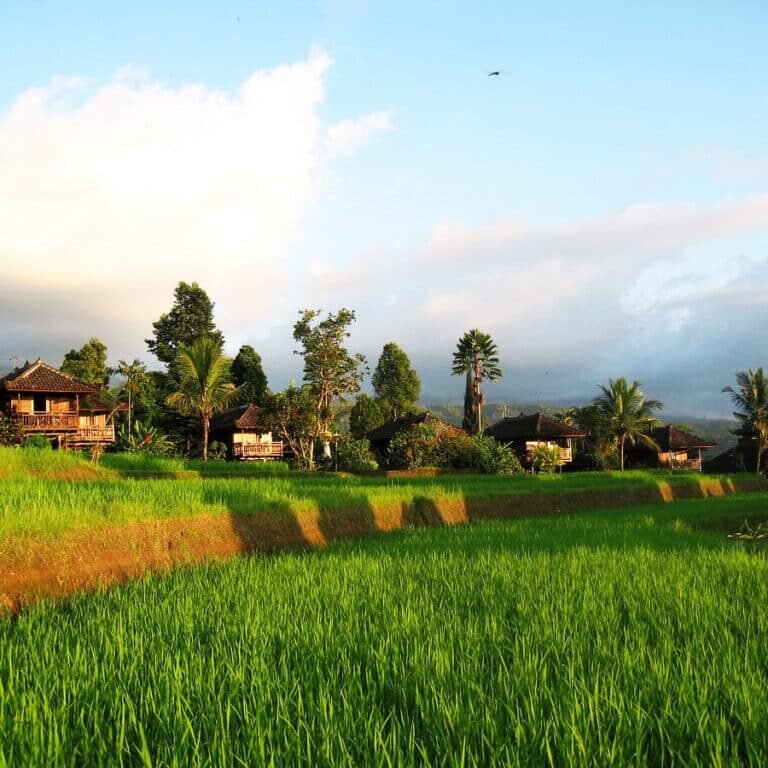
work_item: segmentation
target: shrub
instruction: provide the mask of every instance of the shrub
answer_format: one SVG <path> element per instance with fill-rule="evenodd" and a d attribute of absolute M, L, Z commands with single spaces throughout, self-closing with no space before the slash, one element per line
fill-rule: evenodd
<path fill-rule="evenodd" d="M 442 449 L 445 464 L 453 467 L 470 469 L 482 474 L 521 474 L 523 470 L 517 457 L 513 451 L 492 438 L 480 435 L 458 435 L 444 438 Z"/>
<path fill-rule="evenodd" d="M 131 453 L 147 453 L 155 455 L 167 455 L 175 453 L 175 447 L 171 440 L 152 426 L 144 423 L 137 419 L 133 424 L 130 433 L 125 425 L 118 430 L 117 439 L 117 446 L 120 451 Z"/>
<path fill-rule="evenodd" d="M 221 442 L 213 440 L 215 441 L 210 442 L 208 448 L 208 453 L 210 458 L 216 460 L 224 460 L 227 456 L 227 445 Z"/>
<path fill-rule="evenodd" d="M 352 472 L 375 471 L 379 466 L 367 440 L 363 439 L 356 439 L 350 434 L 342 434 L 336 444 L 336 466 L 338 470 Z"/>
<path fill-rule="evenodd" d="M 421 422 L 395 434 L 390 441 L 387 453 L 387 466 L 393 469 L 412 469 L 427 466 L 445 466 L 444 456 L 441 450 L 441 440 L 433 426 Z"/>
<path fill-rule="evenodd" d="M 17 446 L 21 444 L 23 440 L 23 431 L 21 418 L 17 414 L 11 413 L 0 413 L 0 446 Z"/>
<path fill-rule="evenodd" d="M 540 472 L 550 474 L 555 472 L 560 463 L 560 448 L 556 445 L 549 447 L 545 445 L 537 445 L 533 453 L 533 466 Z"/>
<path fill-rule="evenodd" d="M 52 450 L 52 446 L 50 440 L 43 435 L 30 435 L 23 439 L 22 447 L 27 448 L 47 450 Z"/>

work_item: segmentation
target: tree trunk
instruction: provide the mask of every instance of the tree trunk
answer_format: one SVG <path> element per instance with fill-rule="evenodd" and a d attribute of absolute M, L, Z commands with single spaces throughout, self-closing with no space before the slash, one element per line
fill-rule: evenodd
<path fill-rule="evenodd" d="M 131 434 L 131 426 L 132 406 L 132 402 L 131 391 L 129 387 L 128 392 L 128 433 L 129 439 Z"/>
<path fill-rule="evenodd" d="M 624 471 L 624 467 L 625 445 L 625 436 L 620 437 L 620 467 L 621 471 Z"/>
<path fill-rule="evenodd" d="M 757 447 L 756 475 L 761 475 L 762 448 L 762 442 L 759 436 L 758 438 Z"/>
<path fill-rule="evenodd" d="M 475 393 L 475 404 L 477 412 L 477 434 L 482 434 L 482 403 L 481 380 L 479 357 L 475 352 L 474 361 Z"/>
<path fill-rule="evenodd" d="M 203 445 L 202 447 L 203 461 L 207 462 L 208 458 L 208 448 L 209 426 L 209 416 L 203 416 L 202 424 L 203 428 Z"/>

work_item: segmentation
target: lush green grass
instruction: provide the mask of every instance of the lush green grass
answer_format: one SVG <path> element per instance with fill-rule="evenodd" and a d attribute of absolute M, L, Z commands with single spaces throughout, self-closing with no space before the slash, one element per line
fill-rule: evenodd
<path fill-rule="evenodd" d="M 597 491 L 620 492 L 627 489 L 650 488 L 660 492 L 660 483 L 675 486 L 701 483 L 701 475 L 644 472 L 571 474 L 534 477 L 530 476 L 496 477 L 467 475 L 411 478 L 352 477 L 285 472 L 247 477 L 167 479 L 125 479 L 108 469 L 93 479 L 69 481 L 27 478 L 0 482 L 0 537 L 23 532 L 52 537 L 67 529 L 152 518 L 209 513 L 252 513 L 289 514 L 308 509 L 331 511 L 341 509 L 359 509 L 362 513 L 370 507 L 426 501 L 477 499 L 533 494 L 558 494 Z M 58 455 L 48 452 L 48 456 L 58 461 Z"/>
<path fill-rule="evenodd" d="M 768 520 L 768 496 L 730 498 L 437 529 L 424 529 L 333 546 L 321 554 L 260 557 L 189 569 L 57 605 L 43 603 L 0 625 L 0 766 L 153 765 L 464 765 L 767 765 L 768 757 L 768 564 L 763 554 L 728 541 L 717 527 L 737 527 L 743 517 Z"/>
<path fill-rule="evenodd" d="M 221 460 L 211 460 L 207 462 L 200 460 L 189 460 L 151 455 L 147 454 L 107 453 L 101 458 L 101 465 L 105 468 L 113 470 L 124 476 L 147 474 L 163 474 L 194 473 L 202 477 L 209 476 L 264 476 L 286 474 L 289 470 L 287 463 L 277 461 L 263 462 L 229 462 Z"/>

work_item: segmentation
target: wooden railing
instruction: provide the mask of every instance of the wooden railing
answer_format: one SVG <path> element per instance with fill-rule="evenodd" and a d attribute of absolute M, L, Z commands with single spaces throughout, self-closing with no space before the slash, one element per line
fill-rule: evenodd
<path fill-rule="evenodd" d="M 35 413 L 26 413 L 20 414 L 22 419 L 22 426 L 25 431 L 62 431 L 77 430 L 79 423 L 79 415 L 75 412 L 64 412 L 60 413 L 50 412 L 39 412 Z"/>
<path fill-rule="evenodd" d="M 75 441 L 92 442 L 110 442 L 114 441 L 114 429 L 112 425 L 107 426 L 93 426 L 79 427 L 73 438 Z"/>
<path fill-rule="evenodd" d="M 284 450 L 282 441 L 274 441 L 269 443 L 235 443 L 233 446 L 233 458 L 238 459 L 257 459 L 282 458 Z"/>
<path fill-rule="evenodd" d="M 702 467 L 701 459 L 695 458 L 693 459 L 679 460 L 671 459 L 659 460 L 659 466 L 664 468 L 671 469 L 688 470 L 701 471 Z"/>

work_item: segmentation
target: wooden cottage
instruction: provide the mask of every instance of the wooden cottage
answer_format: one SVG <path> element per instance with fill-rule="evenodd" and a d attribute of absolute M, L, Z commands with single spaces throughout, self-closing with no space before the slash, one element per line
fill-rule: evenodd
<path fill-rule="evenodd" d="M 702 452 L 714 447 L 716 443 L 699 437 L 670 425 L 666 425 L 654 429 L 647 433 L 658 446 L 658 451 L 640 443 L 627 448 L 627 461 L 630 466 L 656 467 L 670 469 L 702 470 Z"/>
<path fill-rule="evenodd" d="M 113 415 L 119 409 L 104 401 L 99 388 L 75 378 L 39 360 L 29 363 L 0 379 L 0 409 L 8 413 L 15 414 L 20 418 L 24 435 L 41 435 L 49 439 L 54 446 L 63 449 L 83 449 L 98 445 L 112 445 L 115 439 Z"/>
<path fill-rule="evenodd" d="M 212 417 L 210 425 L 210 440 L 220 442 L 226 446 L 228 458 L 236 460 L 258 460 L 281 459 L 284 454 L 284 442 L 273 440 L 271 431 L 264 425 L 258 408 L 251 403 L 233 408 Z"/>
<path fill-rule="evenodd" d="M 368 433 L 367 437 L 373 450 L 380 456 L 385 456 L 391 440 L 397 433 L 409 428 L 418 424 L 427 424 L 435 429 L 439 433 L 449 432 L 454 433 L 463 433 L 463 430 L 433 416 L 428 411 L 420 414 L 403 417 L 385 422 L 384 424 Z"/>
<path fill-rule="evenodd" d="M 573 460 L 573 451 L 572 440 L 587 437 L 583 430 L 563 424 L 541 413 L 534 414 L 503 418 L 485 430 L 484 434 L 511 448 L 515 452 L 523 467 L 529 469 L 533 466 L 533 460 L 536 449 L 541 446 L 551 449 L 557 445 L 559 452 L 559 463 L 561 467 Z"/>

